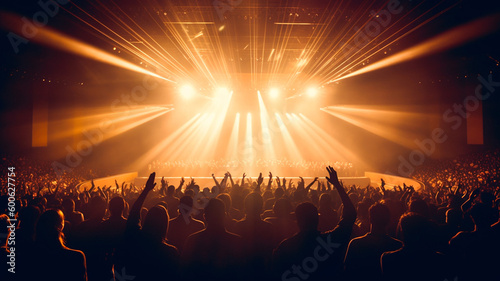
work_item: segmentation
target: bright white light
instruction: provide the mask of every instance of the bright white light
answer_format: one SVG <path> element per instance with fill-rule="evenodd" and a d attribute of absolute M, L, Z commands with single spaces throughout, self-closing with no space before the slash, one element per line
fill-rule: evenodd
<path fill-rule="evenodd" d="M 221 88 L 217 88 L 215 92 L 215 98 L 217 99 L 221 99 L 226 98 L 229 94 L 229 93 L 228 89 L 224 87 L 219 87 Z"/>
<path fill-rule="evenodd" d="M 280 93 L 279 94 L 279 89 L 277 88 L 271 88 L 269 92 L 270 97 L 272 98 L 276 98 L 278 97 Z"/>
<path fill-rule="evenodd" d="M 196 91 L 194 87 L 192 85 L 186 84 L 179 89 L 180 94 L 185 98 L 191 98 L 195 95 Z"/>
<path fill-rule="evenodd" d="M 318 89 L 314 87 L 309 87 L 306 92 L 306 93 L 309 97 L 313 97 L 317 95 L 318 93 Z"/>

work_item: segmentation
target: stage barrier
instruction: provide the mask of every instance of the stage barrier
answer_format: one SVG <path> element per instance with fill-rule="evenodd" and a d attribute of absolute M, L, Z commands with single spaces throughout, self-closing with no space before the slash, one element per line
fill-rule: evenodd
<path fill-rule="evenodd" d="M 416 191 L 425 190 L 425 186 L 422 182 L 412 179 L 397 176 L 393 175 L 379 173 L 373 172 L 365 172 L 365 176 L 371 180 L 371 185 L 375 187 L 380 185 L 383 178 L 386 183 L 386 188 L 392 189 L 398 185 L 402 187 L 404 182 L 408 186 L 413 186 Z"/>

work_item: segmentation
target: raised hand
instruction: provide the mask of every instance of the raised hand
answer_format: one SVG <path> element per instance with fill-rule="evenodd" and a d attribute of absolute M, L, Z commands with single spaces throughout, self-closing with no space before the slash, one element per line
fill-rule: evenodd
<path fill-rule="evenodd" d="M 269 172 L 269 177 L 268 184 L 266 189 L 269 190 L 271 190 L 272 181 L 273 177 L 271 172 Z"/>
<path fill-rule="evenodd" d="M 190 177 L 191 180 L 190 181 L 188 185 L 188 187 L 194 187 L 195 183 L 195 181 L 193 177 Z"/>
<path fill-rule="evenodd" d="M 263 179 L 262 173 L 260 173 L 258 178 L 257 180 L 257 184 L 259 187 L 262 183 L 264 178 Z"/>
<path fill-rule="evenodd" d="M 335 187 L 341 186 L 339 181 L 338 179 L 337 172 L 333 169 L 334 168 L 330 166 L 326 168 L 329 174 L 329 177 L 326 177 L 327 181 L 333 185 Z"/>
<path fill-rule="evenodd" d="M 228 171 L 227 170 L 226 174 L 229 179 L 231 183 L 231 187 L 234 187 L 235 184 L 232 178 L 232 176 L 230 172 Z"/>
<path fill-rule="evenodd" d="M 162 176 L 161 183 L 162 188 L 167 187 L 168 187 L 168 181 L 163 179 L 165 178 Z"/>
<path fill-rule="evenodd" d="M 144 190 L 145 192 L 149 192 L 149 191 L 153 190 L 156 185 L 155 181 L 155 177 L 156 173 L 154 172 L 152 173 L 151 173 L 146 183 L 145 189 Z"/>
<path fill-rule="evenodd" d="M 181 176 L 181 179 L 179 185 L 176 189 L 177 190 L 175 191 L 180 193 L 182 189 L 182 185 L 183 186 L 185 181 L 183 176 L 182 178 Z"/>
<path fill-rule="evenodd" d="M 300 189 L 304 189 L 305 187 L 305 183 L 304 179 L 300 176 L 299 175 L 300 180 L 297 186 L 298 191 Z"/>

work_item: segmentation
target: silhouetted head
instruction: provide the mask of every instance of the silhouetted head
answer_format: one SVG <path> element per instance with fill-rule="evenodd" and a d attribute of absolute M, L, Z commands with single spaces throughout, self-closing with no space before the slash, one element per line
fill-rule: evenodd
<path fill-rule="evenodd" d="M 274 197 L 277 198 L 281 198 L 284 194 L 284 189 L 280 187 L 278 188 L 274 191 Z"/>
<path fill-rule="evenodd" d="M 446 210 L 446 223 L 450 225 L 459 226 L 461 222 L 463 217 L 462 212 L 461 210 L 453 208 Z"/>
<path fill-rule="evenodd" d="M 457 209 L 460 208 L 461 204 L 461 200 L 460 196 L 455 195 L 453 194 L 449 194 L 448 197 L 448 205 L 449 207 L 454 209 L 457 208 Z"/>
<path fill-rule="evenodd" d="M 428 241 L 430 229 L 430 223 L 428 219 L 420 214 L 412 212 L 410 212 L 401 216 L 399 223 L 400 223 L 404 245 L 407 246 L 425 247 Z"/>
<path fill-rule="evenodd" d="M 470 215 L 476 227 L 489 227 L 492 223 L 491 217 L 492 213 L 492 209 L 489 205 L 482 203 L 475 203 L 470 210 Z"/>
<path fill-rule="evenodd" d="M 169 187 L 168 185 L 167 192 L 167 196 L 173 196 L 175 192 L 175 188 L 176 190 L 175 186 L 171 185 Z"/>
<path fill-rule="evenodd" d="M 273 195 L 273 191 L 266 189 L 262 195 L 264 201 L 265 203 L 268 199 L 273 198 L 274 194 Z"/>
<path fill-rule="evenodd" d="M 492 205 L 495 199 L 495 196 L 491 193 L 486 191 L 482 191 L 480 194 L 480 201 L 485 204 L 490 205 Z"/>
<path fill-rule="evenodd" d="M 332 199 L 331 195 L 327 193 L 323 193 L 320 197 L 319 202 L 320 208 L 331 208 L 332 206 Z"/>
<path fill-rule="evenodd" d="M 73 212 L 75 211 L 75 203 L 73 199 L 69 198 L 65 198 L 62 202 L 62 207 L 64 212 L 68 215 Z"/>
<path fill-rule="evenodd" d="M 292 210 L 292 206 L 291 202 L 287 199 L 283 198 L 281 198 L 277 200 L 273 206 L 273 211 L 276 216 L 277 217 L 281 218 L 289 216 Z"/>
<path fill-rule="evenodd" d="M 184 192 L 185 195 L 188 196 L 192 197 L 192 199 L 195 195 L 195 193 L 193 189 L 186 189 Z"/>
<path fill-rule="evenodd" d="M 430 216 L 430 212 L 428 204 L 422 199 L 418 198 L 416 199 L 412 199 L 409 206 L 409 211 L 412 212 L 417 213 L 427 218 L 431 217 Z"/>
<path fill-rule="evenodd" d="M 46 198 L 44 197 L 35 197 L 30 203 L 30 205 L 34 205 L 38 207 L 42 213 L 43 212 L 44 212 L 46 208 L 47 202 Z"/>
<path fill-rule="evenodd" d="M 46 211 L 42 214 L 38 220 L 36 227 L 35 240 L 38 244 L 42 246 L 53 247 L 64 247 L 64 237 L 63 233 L 64 223 L 64 215 L 61 210 L 51 209 Z"/>
<path fill-rule="evenodd" d="M 204 216 L 208 226 L 224 226 L 225 214 L 225 206 L 223 201 L 219 199 L 215 198 L 211 198 L 213 199 L 210 199 L 204 210 Z"/>
<path fill-rule="evenodd" d="M 301 231 L 310 231 L 317 230 L 319 218 L 317 209 L 312 203 L 308 202 L 300 203 L 296 208 L 295 213 L 297 221 L 298 226 Z"/>
<path fill-rule="evenodd" d="M 179 203 L 178 209 L 180 214 L 184 216 L 189 216 L 192 214 L 193 206 L 194 202 L 192 197 L 188 196 L 185 195 L 180 198 Z"/>
<path fill-rule="evenodd" d="M 37 206 L 31 205 L 24 208 L 22 208 L 19 213 L 19 227 L 25 230 L 34 230 L 37 221 L 41 213 L 39 208 Z"/>
<path fill-rule="evenodd" d="M 386 227 L 388 224 L 390 220 L 390 212 L 389 208 L 385 205 L 380 203 L 374 203 L 369 209 L 369 219 L 371 224 L 378 227 Z"/>
<path fill-rule="evenodd" d="M 53 209 L 60 208 L 62 203 L 60 199 L 52 197 L 47 200 L 47 208 L 49 209 Z M 18 205 L 17 203 L 16 205 Z"/>
<path fill-rule="evenodd" d="M 253 192 L 252 192 L 245 197 L 245 201 L 244 203 L 245 207 L 245 211 L 248 216 L 256 217 L 260 215 L 262 211 L 263 207 L 263 201 L 262 197 L 259 193 Z"/>
<path fill-rule="evenodd" d="M 351 201 L 356 206 L 360 201 L 359 197 L 357 193 L 351 193 L 348 195 Z"/>
<path fill-rule="evenodd" d="M 179 201 L 179 208 L 180 212 L 182 207 L 183 208 L 186 210 L 191 210 L 193 206 L 193 198 L 190 196 L 184 195 L 186 196 L 181 197 Z"/>
<path fill-rule="evenodd" d="M 89 209 L 91 213 L 91 215 L 90 215 L 92 219 L 102 219 L 105 215 L 106 210 L 107 206 L 105 199 L 100 196 L 95 196 L 90 200 L 89 205 Z"/>
<path fill-rule="evenodd" d="M 230 195 L 226 193 L 222 193 L 215 197 L 223 201 L 225 205 L 226 211 L 227 212 L 229 212 L 232 204 Z"/>
<path fill-rule="evenodd" d="M 156 242 L 163 242 L 167 232 L 168 228 L 168 223 L 169 219 L 168 214 L 166 208 L 160 205 L 156 205 L 150 209 L 145 217 L 142 225 L 142 229 L 146 236 Z"/>
<path fill-rule="evenodd" d="M 123 198 L 119 196 L 112 198 L 109 203 L 109 207 L 110 215 L 114 217 L 120 217 L 122 216 L 125 205 L 125 202 Z"/>

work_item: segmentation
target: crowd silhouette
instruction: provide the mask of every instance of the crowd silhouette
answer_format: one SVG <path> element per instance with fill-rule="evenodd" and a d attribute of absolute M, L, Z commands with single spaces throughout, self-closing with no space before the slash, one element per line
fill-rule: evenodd
<path fill-rule="evenodd" d="M 83 168 L 56 178 L 43 164 L 24 159 L 12 160 L 29 163 L 32 173 L 18 172 L 16 193 L 15 274 L 8 272 L 8 254 L 12 251 L 7 244 L 10 220 L 7 206 L 8 193 L 1 191 L 0 244 L 1 280 L 87 280 L 91 281 L 154 280 L 444 280 L 499 280 L 500 246 L 499 201 L 500 191 L 498 150 L 481 157 L 476 155 L 442 163 L 432 163 L 417 170 L 414 176 L 427 184 L 420 190 L 404 185 L 389 190 L 382 179 L 376 186 L 344 186 L 338 179 L 337 170 L 328 166 L 324 178 L 316 178 L 307 184 L 303 178 L 295 185 L 271 174 L 266 178 L 261 173 L 255 181 L 244 177 L 235 180 L 228 171 L 220 182 L 213 174 L 214 184 L 210 187 L 199 186 L 193 178 L 187 183 L 183 178 L 176 186 L 162 179 L 159 185 L 155 183 L 156 173 L 151 173 L 144 187 L 116 182 L 114 186 L 93 186 L 87 190 L 77 190 L 76 184 L 86 178 L 100 176 Z"/>

